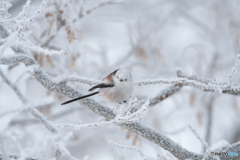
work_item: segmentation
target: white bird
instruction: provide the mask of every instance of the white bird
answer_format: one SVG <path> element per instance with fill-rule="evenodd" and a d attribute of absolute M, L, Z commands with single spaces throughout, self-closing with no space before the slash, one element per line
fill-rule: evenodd
<path fill-rule="evenodd" d="M 103 79 L 102 83 L 99 84 L 89 89 L 89 91 L 91 91 L 100 88 L 100 90 L 96 92 L 70 100 L 63 103 L 61 104 L 64 105 L 78 100 L 92 96 L 99 93 L 99 95 L 111 102 L 124 103 L 122 102 L 126 103 L 128 101 L 132 94 L 134 89 L 134 84 L 132 78 L 132 77 L 129 71 L 125 69 L 118 69 L 111 73 Z"/>

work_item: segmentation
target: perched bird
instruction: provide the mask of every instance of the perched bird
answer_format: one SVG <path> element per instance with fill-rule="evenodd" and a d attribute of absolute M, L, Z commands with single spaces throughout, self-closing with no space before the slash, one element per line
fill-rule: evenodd
<path fill-rule="evenodd" d="M 111 102 L 124 103 L 130 98 L 132 93 L 134 89 L 134 84 L 132 80 L 132 77 L 129 71 L 125 69 L 118 69 L 111 73 L 103 79 L 102 83 L 99 84 L 89 89 L 89 91 L 92 91 L 99 88 L 100 90 L 96 92 L 86 95 L 67 101 L 61 104 L 63 105 L 79 100 L 85 98 L 98 94 L 106 99 Z"/>

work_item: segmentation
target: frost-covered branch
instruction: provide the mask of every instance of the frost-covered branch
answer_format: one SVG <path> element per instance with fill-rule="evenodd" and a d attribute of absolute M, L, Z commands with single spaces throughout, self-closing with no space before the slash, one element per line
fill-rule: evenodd
<path fill-rule="evenodd" d="M 26 42 L 24 43 L 20 42 L 19 41 L 18 46 L 22 46 L 20 47 L 24 49 L 30 49 L 28 50 L 33 51 L 37 53 L 42 53 L 46 55 L 64 55 L 65 53 L 65 51 L 61 50 L 57 51 L 59 50 L 53 50 L 43 49 L 42 47 L 36 46 L 32 44 L 26 43 Z"/>
<path fill-rule="evenodd" d="M 174 156 L 180 159 L 195 158 L 200 159 L 204 156 L 203 155 L 194 153 L 187 150 L 182 147 L 165 136 L 156 131 L 149 128 L 143 125 L 138 122 L 126 122 L 128 123 L 119 124 L 119 125 L 136 133 L 146 138 L 152 142 L 158 145 L 172 153 Z M 31 56 L 16 55 L 15 56 L 4 58 L 0 61 L 3 64 L 8 64 L 8 65 L 16 63 L 23 62 L 27 64 L 29 66 L 31 65 L 33 74 L 36 78 L 44 87 L 50 91 L 56 92 L 72 98 L 75 98 L 82 95 L 82 94 L 67 85 L 63 83 L 57 83 L 52 80 L 43 70 L 39 65 L 34 65 L 38 63 L 34 59 L 29 57 Z M 115 114 L 112 110 L 98 103 L 91 99 L 87 98 L 80 101 L 78 102 L 83 106 L 84 106 L 88 108 L 97 114 L 102 116 L 110 120 L 110 119 L 114 119 L 116 115 Z M 240 145 L 234 144 L 227 148 L 228 150 L 232 152 L 232 150 L 228 149 L 234 149 L 233 151 L 240 151 Z M 23 58 L 18 58 L 20 56 Z"/>
<path fill-rule="evenodd" d="M 62 79 L 61 78 L 61 82 L 65 83 L 70 82 L 76 82 L 84 84 L 87 84 L 91 86 L 94 85 L 101 83 L 101 81 L 99 80 L 92 79 L 79 76 L 75 75 L 71 75 L 67 76 Z"/>
<path fill-rule="evenodd" d="M 240 86 L 236 84 L 229 86 L 229 84 L 225 83 L 217 83 L 216 85 L 216 81 L 210 82 L 209 83 L 198 81 L 193 79 L 183 78 L 167 79 L 163 79 L 163 78 L 161 79 L 152 79 L 139 81 L 135 82 L 135 85 L 143 86 L 144 85 L 148 85 L 163 84 L 161 83 L 168 84 L 178 84 L 187 86 L 191 86 L 202 90 L 204 91 L 222 93 L 235 95 L 239 95 L 240 93 Z"/>
<path fill-rule="evenodd" d="M 63 153 L 67 155 L 70 159 L 75 160 L 77 160 L 77 158 L 73 157 L 63 144 L 62 138 L 60 136 L 58 132 L 55 128 L 46 118 L 43 114 L 36 109 L 34 108 L 28 108 L 28 111 L 37 119 L 51 132 L 56 135 L 55 142 L 57 144 L 55 144 L 59 151 L 60 149 L 61 153 Z M 0 75 L 3 79 L 15 92 L 23 103 L 23 104 L 27 104 L 28 102 L 26 98 L 24 96 L 14 84 L 8 80 L 6 76 L 0 71 Z M 23 61 L 27 60 L 24 58 L 23 58 L 19 58 Z M 31 61 L 26 64 L 30 64 L 33 62 Z M 34 61 L 36 60 L 32 60 Z M 14 62 L 13 60 L 12 62 Z"/>
<path fill-rule="evenodd" d="M 16 109 L 8 110 L 4 112 L 0 113 L 0 118 L 1 118 L 9 114 L 18 113 L 22 112 L 23 111 L 27 111 L 31 108 L 42 108 L 50 105 L 54 103 L 53 102 L 52 100 L 49 101 L 48 99 L 44 99 L 43 102 L 44 103 L 38 103 L 36 104 L 32 103 L 28 103 L 24 105 L 24 107 Z"/>
<path fill-rule="evenodd" d="M 161 92 L 161 93 L 151 100 L 150 106 L 156 105 L 158 103 L 166 99 L 170 96 L 179 91 L 182 87 L 182 85 L 180 84 L 176 84 L 172 86 L 167 89 L 166 89 L 162 91 Z"/>
<path fill-rule="evenodd" d="M 127 113 L 121 113 L 116 115 L 114 119 L 107 121 L 98 122 L 94 123 L 89 123 L 80 125 L 78 124 L 60 124 L 56 125 L 56 127 L 67 128 L 73 128 L 77 130 L 80 130 L 86 128 L 95 128 L 101 126 L 113 124 L 119 124 L 119 125 L 124 123 L 131 122 L 139 121 L 138 117 L 146 110 L 149 104 L 149 101 L 146 101 L 139 109 L 132 113 L 131 114 L 129 109 Z M 128 106 L 125 108 L 131 108 L 128 104 Z M 131 103 L 130 105 L 132 105 Z"/>
<path fill-rule="evenodd" d="M 191 125 L 188 126 L 189 128 L 197 138 L 203 145 L 205 148 L 209 150 L 209 146 L 208 145 L 197 133 L 192 127 Z"/>
<path fill-rule="evenodd" d="M 109 144 L 116 147 L 121 148 L 133 150 L 137 151 L 139 153 L 143 160 L 147 160 L 146 156 L 143 154 L 142 150 L 140 150 L 140 149 L 133 146 L 127 146 L 115 143 L 116 142 L 110 141 L 109 140 Z"/>
<path fill-rule="evenodd" d="M 185 149 L 165 136 L 160 134 L 160 133 L 147 127 L 143 125 L 138 122 L 125 122 L 127 123 L 119 124 L 119 125 L 136 133 L 146 138 L 152 142 L 158 145 L 172 153 L 172 154 L 180 159 L 192 158 L 195 157 L 200 159 L 204 156 L 203 155 L 197 154 L 189 151 Z M 43 70 L 39 65 L 34 65 L 38 63 L 32 58 L 30 58 L 26 56 L 24 58 L 18 59 L 17 57 L 23 55 L 15 55 L 17 56 L 12 56 L 13 60 L 12 61 L 10 57 L 6 58 L 8 59 L 4 58 L 0 61 L 3 62 L 9 65 L 15 63 L 23 62 L 27 64 L 28 66 L 32 64 L 32 70 L 33 74 L 36 78 L 44 87 L 50 91 L 56 92 L 72 98 L 75 98 L 82 95 L 82 94 L 70 87 L 63 83 L 57 83 L 52 80 Z M 114 119 L 116 115 L 115 114 L 112 110 L 98 103 L 91 99 L 87 98 L 80 101 L 78 102 L 83 106 L 84 106 L 88 108 L 97 114 L 102 116 L 109 120 Z"/>
<path fill-rule="evenodd" d="M 236 60 L 235 59 L 235 64 L 233 68 L 232 69 L 231 73 L 229 75 L 229 80 L 230 86 L 232 84 L 232 80 L 233 76 L 236 71 L 237 67 L 238 69 L 240 58 L 240 54 L 238 54 Z"/>
<path fill-rule="evenodd" d="M 86 9 L 86 14 L 88 14 L 92 13 L 92 11 L 96 10 L 107 5 L 117 4 L 121 4 L 125 1 L 119 2 L 111 0 L 108 1 L 102 2 L 95 6 L 87 10 Z M 81 14 L 79 16 L 80 18 L 84 16 L 85 15 Z"/>
<path fill-rule="evenodd" d="M 212 129 L 212 125 L 213 111 L 213 104 L 215 97 L 213 96 L 211 96 L 206 107 L 207 107 L 207 123 L 206 130 L 205 141 L 210 145 L 211 145 L 211 141 L 210 141 Z M 205 150 L 208 148 L 204 147 Z"/>
<path fill-rule="evenodd" d="M 29 18 L 25 18 L 23 22 L 21 22 L 19 27 L 18 30 L 18 36 L 19 40 L 22 40 L 24 38 L 24 34 L 23 32 L 33 20 L 33 19 L 37 18 L 36 17 L 41 11 L 45 5 L 46 4 L 46 0 L 42 0 L 42 1 L 37 11 L 35 11 L 35 13 Z"/>
<path fill-rule="evenodd" d="M 115 120 L 109 120 L 111 121 L 106 121 L 95 123 L 88 123 L 80 125 L 78 124 L 66 124 L 62 123 L 64 124 L 59 124 L 55 125 L 56 127 L 65 128 L 74 128 L 76 130 L 80 130 L 86 128 L 95 128 L 100 126 L 109 125 L 115 123 Z"/>
<path fill-rule="evenodd" d="M 3 73 L 1 69 L 0 70 L 0 77 L 7 83 L 10 88 L 11 86 L 12 91 L 13 89 L 14 91 L 23 103 L 27 103 L 27 100 L 23 95 L 13 83 L 9 81 L 5 75 Z"/>

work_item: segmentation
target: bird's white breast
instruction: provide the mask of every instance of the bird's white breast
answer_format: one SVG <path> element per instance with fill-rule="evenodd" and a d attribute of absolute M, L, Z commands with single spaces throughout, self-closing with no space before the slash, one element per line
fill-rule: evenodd
<path fill-rule="evenodd" d="M 115 84 L 115 86 L 110 88 L 111 87 L 107 88 L 101 88 L 100 91 L 100 95 L 102 96 L 111 102 L 115 102 L 120 103 L 129 99 L 132 93 L 134 88 L 133 87 L 133 83 L 131 82 L 124 83 L 118 82 L 120 83 Z"/>

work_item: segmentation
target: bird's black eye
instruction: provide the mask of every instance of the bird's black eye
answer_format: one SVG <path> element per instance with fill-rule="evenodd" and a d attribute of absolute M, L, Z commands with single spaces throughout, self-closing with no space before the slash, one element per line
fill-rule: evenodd
<path fill-rule="evenodd" d="M 124 80 L 127 81 L 127 79 Z"/>

